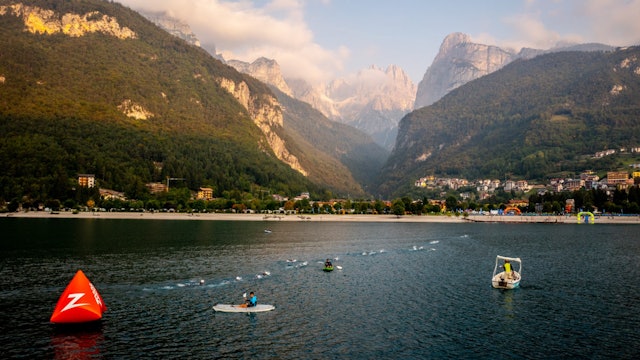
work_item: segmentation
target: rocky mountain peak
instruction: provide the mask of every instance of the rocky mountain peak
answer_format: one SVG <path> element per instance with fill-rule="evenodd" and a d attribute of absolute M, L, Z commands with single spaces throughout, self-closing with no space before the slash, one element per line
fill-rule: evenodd
<path fill-rule="evenodd" d="M 554 48 L 545 50 L 528 48 L 523 48 L 517 53 L 513 50 L 500 48 L 496 46 L 474 43 L 468 35 L 461 33 L 453 33 L 446 36 L 442 43 L 438 53 L 419 84 L 414 105 L 416 109 L 421 107 L 430 105 L 452 90 L 470 81 L 498 70 L 507 64 L 518 58 L 529 59 L 550 52 L 573 51 L 614 51 L 613 47 L 601 44 L 579 44 L 559 43 Z"/>
<path fill-rule="evenodd" d="M 452 33 L 446 36 L 441 45 L 439 50 L 439 54 L 445 54 L 455 47 L 461 44 L 470 43 L 472 42 L 470 36 L 466 34 L 457 32 L 456 33 Z"/>
<path fill-rule="evenodd" d="M 306 102 L 319 111 L 329 119 L 350 125 L 373 136 L 378 143 L 388 148 L 393 146 L 394 138 L 398 123 L 402 116 L 413 109 L 413 102 L 415 98 L 416 87 L 407 74 L 399 67 L 395 65 L 390 65 L 384 70 L 374 64 L 351 76 L 335 79 L 328 83 L 316 84 L 311 84 L 301 79 L 283 79 L 279 64 L 274 60 L 261 57 L 250 63 L 237 60 L 228 60 L 227 64 L 266 83 L 275 87 L 284 93 L 296 99 Z"/>
<path fill-rule="evenodd" d="M 372 65 L 356 74 L 340 79 L 336 79 L 328 83 L 310 84 L 302 79 L 284 79 L 279 65 L 276 60 L 261 57 L 250 63 L 244 61 L 223 59 L 208 48 L 206 43 L 204 47 L 215 57 L 238 70 L 276 88 L 285 94 L 299 100 L 306 102 L 330 119 L 351 125 L 373 136 L 378 143 L 388 148 L 392 147 L 399 120 L 408 112 L 412 110 L 416 91 L 416 86 L 402 69 L 396 65 L 390 65 L 385 69 Z M 143 13 L 144 16 L 165 30 L 196 45 L 190 38 L 197 40 L 186 23 L 171 18 L 164 13 L 160 14 Z M 384 134 L 384 140 L 380 140 L 375 134 Z"/>
<path fill-rule="evenodd" d="M 330 108 L 325 114 L 332 119 L 348 124 L 372 136 L 376 142 L 389 149 L 393 146 L 399 120 L 407 113 L 413 109 L 413 102 L 415 98 L 416 86 L 402 69 L 395 65 L 390 65 L 384 70 L 377 66 L 372 65 L 352 76 L 335 80 L 325 87 L 322 96 L 316 96 L 312 99 L 302 99 L 306 101 L 313 100 L 320 103 L 312 104 L 317 109 Z"/>
<path fill-rule="evenodd" d="M 250 63 L 237 60 L 230 60 L 226 61 L 227 64 L 233 67 L 240 72 L 250 75 L 265 83 L 273 86 L 289 96 L 293 96 L 292 90 L 284 79 L 279 65 L 276 60 L 261 57 Z"/>
<path fill-rule="evenodd" d="M 200 42 L 197 37 L 193 32 L 188 23 L 168 15 L 167 13 L 161 12 L 142 12 L 141 10 L 140 14 L 164 30 L 175 36 L 184 40 L 193 45 L 200 47 Z"/>
<path fill-rule="evenodd" d="M 409 91 L 414 97 L 415 95 L 416 87 L 410 78 L 403 69 L 396 65 L 389 65 L 385 71 L 387 77 L 396 88 L 404 89 L 404 91 Z"/>
<path fill-rule="evenodd" d="M 468 35 L 460 33 L 452 33 L 445 38 L 435 59 L 424 75 L 423 80 L 419 83 L 415 101 L 415 109 L 430 105 L 452 90 L 472 80 L 488 74 L 499 69 L 515 59 L 517 55 L 512 51 L 489 45 L 473 43 Z"/>

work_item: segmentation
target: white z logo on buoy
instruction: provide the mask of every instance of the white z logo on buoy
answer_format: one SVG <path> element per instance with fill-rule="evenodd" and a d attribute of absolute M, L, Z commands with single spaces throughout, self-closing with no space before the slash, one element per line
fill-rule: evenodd
<path fill-rule="evenodd" d="M 89 303 L 75 303 L 78 301 L 86 294 L 83 293 L 73 293 L 68 295 L 68 298 L 73 299 L 59 312 L 63 312 L 65 311 L 73 308 L 82 306 L 89 305 Z"/>

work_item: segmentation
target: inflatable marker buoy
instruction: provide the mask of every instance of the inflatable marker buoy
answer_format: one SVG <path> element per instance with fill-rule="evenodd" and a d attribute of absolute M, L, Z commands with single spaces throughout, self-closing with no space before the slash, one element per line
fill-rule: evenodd
<path fill-rule="evenodd" d="M 81 270 L 78 271 L 60 297 L 57 303 L 54 311 L 50 319 L 52 323 L 60 324 L 89 322 L 101 319 L 103 312 L 107 310 L 102 298 L 93 285 Z"/>

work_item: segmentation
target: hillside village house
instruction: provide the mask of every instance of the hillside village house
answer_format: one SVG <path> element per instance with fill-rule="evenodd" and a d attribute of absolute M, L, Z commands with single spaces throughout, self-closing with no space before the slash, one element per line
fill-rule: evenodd
<path fill-rule="evenodd" d="M 196 199 L 200 200 L 204 200 L 208 201 L 213 199 L 213 189 L 211 188 L 200 187 L 197 193 L 196 198 Z"/>
<path fill-rule="evenodd" d="M 633 185 L 633 179 L 629 178 L 629 174 L 626 172 L 607 172 L 607 179 L 606 184 L 611 187 L 615 187 L 623 189 L 626 189 L 629 185 Z"/>
<path fill-rule="evenodd" d="M 93 188 L 95 185 L 95 175 L 93 174 L 78 174 L 78 184 L 82 187 Z"/>
<path fill-rule="evenodd" d="M 168 186 L 164 183 L 160 183 L 154 182 L 156 183 L 149 183 L 145 184 L 145 185 L 151 194 L 154 194 L 168 191 Z"/>
<path fill-rule="evenodd" d="M 563 189 L 561 190 L 568 191 L 575 191 L 579 190 L 583 187 L 585 186 L 585 181 L 581 179 L 566 179 L 563 185 Z"/>
<path fill-rule="evenodd" d="M 102 199 L 107 200 L 117 200 L 126 201 L 127 199 L 124 193 L 113 190 L 107 189 L 99 189 L 100 195 Z"/>
<path fill-rule="evenodd" d="M 521 180 L 515 181 L 511 180 L 507 180 L 506 182 L 505 180 L 504 190 L 506 191 L 510 191 L 514 190 L 523 191 L 525 192 L 530 190 L 532 188 L 531 187 L 526 180 Z"/>

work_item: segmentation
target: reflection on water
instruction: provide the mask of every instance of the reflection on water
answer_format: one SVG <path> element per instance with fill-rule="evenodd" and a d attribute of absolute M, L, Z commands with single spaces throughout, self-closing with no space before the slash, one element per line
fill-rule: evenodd
<path fill-rule="evenodd" d="M 100 358 L 100 349 L 103 345 L 104 339 L 101 320 L 87 324 L 73 325 L 57 325 L 53 326 L 51 338 L 51 344 L 54 350 L 55 359 L 91 359 Z"/>
<path fill-rule="evenodd" d="M 504 314 L 505 318 L 509 319 L 513 319 L 515 317 L 514 310 L 514 293 L 522 290 L 520 289 L 507 290 L 503 289 L 495 289 L 495 291 L 500 293 L 502 303 L 502 307 L 504 310 Z"/>

